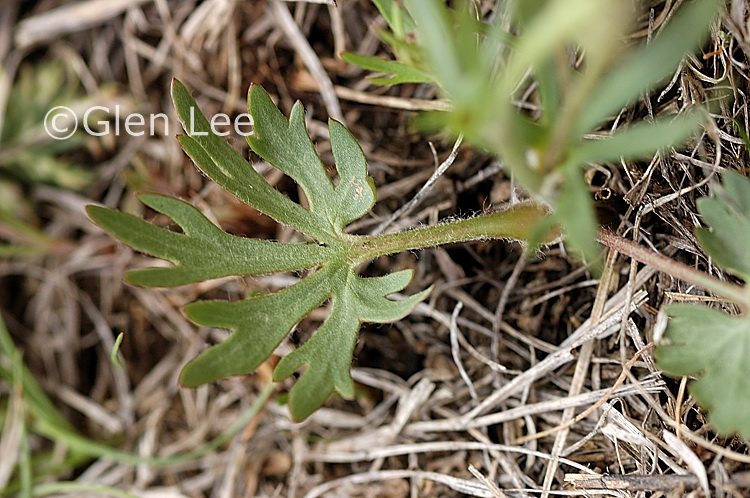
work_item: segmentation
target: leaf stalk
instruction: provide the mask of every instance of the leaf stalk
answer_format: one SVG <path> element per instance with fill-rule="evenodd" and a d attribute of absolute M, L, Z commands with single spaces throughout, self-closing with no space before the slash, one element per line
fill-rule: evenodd
<path fill-rule="evenodd" d="M 352 249 L 350 253 L 350 260 L 356 263 L 368 261 L 378 257 L 399 252 L 417 250 L 446 244 L 493 239 L 512 239 L 520 241 L 529 240 L 530 231 L 537 223 L 548 215 L 548 209 L 539 203 L 524 202 L 506 210 L 495 212 L 474 217 L 395 233 L 375 236 L 352 236 Z M 541 241 L 548 244 L 558 238 L 558 233 L 550 233 L 547 239 Z"/>

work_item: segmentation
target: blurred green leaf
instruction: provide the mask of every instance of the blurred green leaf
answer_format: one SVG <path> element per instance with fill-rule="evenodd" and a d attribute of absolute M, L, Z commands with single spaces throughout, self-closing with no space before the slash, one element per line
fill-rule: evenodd
<path fill-rule="evenodd" d="M 458 48 L 459 38 L 449 18 L 448 10 L 442 2 L 435 2 L 431 1 L 407 1 L 406 4 L 417 25 L 420 45 L 424 51 L 426 59 L 433 71 L 440 86 L 452 96 L 460 92 L 463 86 L 459 76 L 463 74 L 462 67 L 462 56 Z M 464 84 L 471 85 L 471 81 L 467 79 Z M 472 57 L 470 52 L 462 55 Z M 450 37 L 445 35 L 451 33 Z"/>
<path fill-rule="evenodd" d="M 392 31 L 398 37 L 403 39 L 407 35 L 413 33 L 414 29 L 414 22 L 398 1 L 394 0 L 372 0 Z"/>
<path fill-rule="evenodd" d="M 589 194 L 587 186 L 577 167 L 568 167 L 564 173 L 564 178 L 556 204 L 557 208 L 552 215 L 552 219 L 559 225 L 563 227 L 567 237 L 566 243 L 573 252 L 581 256 L 596 269 L 600 253 L 600 247 L 596 240 L 596 233 L 598 225 L 594 210 L 593 202 Z"/>
<path fill-rule="evenodd" d="M 94 172 L 59 156 L 77 150 L 83 146 L 82 136 L 76 134 L 65 140 L 55 140 L 47 135 L 43 123 L 48 111 L 57 105 L 74 106 L 82 99 L 82 90 L 75 80 L 67 76 L 61 61 L 49 61 L 36 65 L 23 65 L 19 68 L 17 80 L 11 88 L 0 137 L 0 171 L 20 182 L 30 185 L 45 183 L 68 189 L 79 190 L 90 184 L 94 177 Z"/>
<path fill-rule="evenodd" d="M 718 7 L 715 0 L 699 0 L 681 8 L 648 45 L 629 49 L 623 42 L 636 13 L 630 5 L 613 0 L 588 0 L 574 3 L 539 0 L 515 4 L 503 12 L 507 17 L 482 25 L 465 2 L 455 2 L 452 9 L 439 0 L 404 0 L 408 12 L 415 22 L 415 35 L 424 54 L 424 72 L 431 73 L 451 104 L 449 112 L 431 114 L 417 121 L 431 130 L 446 129 L 455 135 L 463 134 L 467 141 L 499 156 L 510 173 L 535 197 L 552 206 L 553 213 L 562 210 L 561 223 L 568 229 L 569 244 L 590 257 L 594 255 L 596 226 L 588 190 L 582 187 L 582 168 L 588 164 L 642 158 L 687 140 L 701 125 L 704 113 L 699 109 L 649 123 L 633 123 L 602 140 L 588 137 L 604 119 L 673 74 L 683 57 L 696 48 L 705 35 Z M 536 89 L 539 98 L 529 98 L 530 110 L 516 108 L 517 97 Z M 577 216 L 575 208 L 586 208 Z M 570 57 L 580 57 L 580 65 Z"/>
<path fill-rule="evenodd" d="M 341 54 L 342 59 L 351 64 L 353 64 L 368 70 L 393 75 L 386 77 L 370 77 L 368 78 L 372 83 L 380 85 L 392 85 L 404 83 L 426 83 L 433 82 L 433 79 L 425 73 L 411 66 L 399 62 L 373 57 L 360 55 L 350 52 L 346 52 Z"/>
<path fill-rule="evenodd" d="M 541 65 L 566 45 L 578 41 L 588 33 L 595 30 L 595 23 L 607 25 L 615 21 L 604 16 L 612 3 L 605 0 L 577 0 L 574 5 L 564 2 L 548 2 L 524 23 L 523 30 L 514 51 L 500 80 L 499 92 L 507 97 L 511 96 L 531 68 Z"/>
<path fill-rule="evenodd" d="M 718 2 L 714 0 L 698 0 L 686 4 L 666 25 L 663 30 L 659 31 L 651 42 L 630 51 L 623 61 L 610 71 L 591 95 L 575 126 L 571 130 L 571 136 L 578 136 L 589 131 L 645 93 L 652 90 L 674 73 L 682 60 L 691 51 L 696 50 L 708 34 L 708 27 L 718 11 Z"/>
<path fill-rule="evenodd" d="M 670 145 L 676 146 L 698 130 L 708 116 L 701 108 L 677 116 L 661 118 L 653 122 L 639 122 L 632 124 L 608 137 L 582 140 L 579 146 L 572 150 L 570 161 L 580 164 L 590 163 L 617 162 L 621 159 L 641 159 L 652 155 L 661 148 Z"/>
<path fill-rule="evenodd" d="M 24 400 L 27 406 L 27 410 L 37 417 L 42 418 L 57 426 L 69 429 L 73 427 L 54 405 L 28 369 L 23 363 L 16 364 L 16 368 L 20 368 L 21 372 L 20 378 L 16 377 L 13 367 L 9 366 L 13 359 L 22 357 L 21 353 L 16 346 L 4 322 L 0 316 L 0 356 L 3 356 L 9 360 L 0 362 L 0 379 L 10 385 L 19 380 L 22 384 Z"/>

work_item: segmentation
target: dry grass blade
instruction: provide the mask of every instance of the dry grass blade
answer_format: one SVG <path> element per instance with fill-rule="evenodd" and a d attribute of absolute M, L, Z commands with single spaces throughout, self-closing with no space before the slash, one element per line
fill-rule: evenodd
<path fill-rule="evenodd" d="M 643 292 L 633 298 L 633 302 L 628 305 L 628 310 L 624 309 L 626 305 L 621 302 L 619 306 L 611 308 L 608 313 L 604 315 L 598 323 L 592 324 L 587 321 L 580 328 L 561 344 L 561 349 L 544 359 L 537 365 L 518 376 L 500 390 L 497 391 L 483 401 L 463 417 L 463 422 L 467 423 L 477 416 L 489 410 L 512 394 L 525 387 L 529 382 L 549 373 L 564 364 L 575 359 L 572 350 L 593 339 L 603 337 L 614 332 L 613 327 L 618 325 L 624 313 L 630 313 L 647 297 Z"/>
<path fill-rule="evenodd" d="M 450 109 L 450 103 L 444 100 L 431 100 L 399 97 L 373 94 L 340 86 L 334 86 L 336 94 L 340 97 L 349 101 L 393 109 L 397 109 L 411 111 L 446 111 Z"/>
<path fill-rule="evenodd" d="M 660 490 L 665 491 L 696 488 L 701 485 L 697 476 L 687 475 L 597 475 L 565 474 L 565 481 L 573 485 L 575 489 L 583 491 L 608 490 L 635 491 L 655 491 Z"/>
<path fill-rule="evenodd" d="M 87 1 L 64 5 L 23 20 L 16 28 L 14 38 L 16 45 L 22 50 L 34 45 L 49 41 L 66 34 L 73 33 L 107 22 L 116 17 L 129 8 L 136 7 L 151 0 L 85 0 Z"/>
<path fill-rule="evenodd" d="M 666 444 L 675 454 L 681 458 L 697 478 L 704 493 L 707 497 L 711 494 L 706 470 L 700 459 L 689 447 L 676 436 L 669 431 L 665 430 L 662 435 Z"/>
<path fill-rule="evenodd" d="M 457 156 L 463 137 L 459 136 L 456 140 L 448 157 L 438 166 L 430 177 L 415 195 L 405 204 L 370 232 L 370 235 L 377 235 L 383 233 L 385 229 L 400 217 L 409 214 L 420 202 L 427 194 L 438 180 L 454 162 Z"/>
<path fill-rule="evenodd" d="M 475 468 L 471 465 L 469 465 L 468 469 L 477 479 L 485 485 L 490 492 L 493 497 L 500 498 L 505 498 L 507 495 L 500 490 L 492 481 L 483 475 Z"/>
<path fill-rule="evenodd" d="M 492 498 L 492 493 L 488 491 L 484 485 L 470 480 L 456 478 L 451 476 L 433 472 L 402 470 L 380 471 L 355 474 L 328 482 L 313 489 L 304 495 L 304 498 L 316 498 L 324 495 L 337 488 L 352 484 L 359 484 L 371 482 L 382 482 L 397 479 L 417 479 L 434 481 L 445 485 L 450 489 L 469 496 L 486 497 Z"/>
<path fill-rule="evenodd" d="M 320 86 L 320 92 L 330 117 L 339 121 L 344 122 L 342 111 L 332 83 L 317 55 L 310 45 L 304 34 L 300 30 L 286 6 L 279 0 L 271 0 L 270 5 L 277 21 L 299 54 L 315 80 Z"/>

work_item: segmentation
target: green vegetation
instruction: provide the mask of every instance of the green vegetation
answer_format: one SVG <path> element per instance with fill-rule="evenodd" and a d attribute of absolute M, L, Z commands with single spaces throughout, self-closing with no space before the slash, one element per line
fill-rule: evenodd
<path fill-rule="evenodd" d="M 53 239 L 38 229 L 39 222 L 31 202 L 26 198 L 25 190 L 35 185 L 45 184 L 72 190 L 79 190 L 90 184 L 94 178 L 94 172 L 62 157 L 85 147 L 82 134 L 76 134 L 65 140 L 55 140 L 45 130 L 45 116 L 50 109 L 62 104 L 79 108 L 90 104 L 90 100 L 83 96 L 82 89 L 75 79 L 66 74 L 63 65 L 57 60 L 36 66 L 24 65 L 20 67 L 17 80 L 11 88 L 4 115 L 0 117 L 0 236 L 10 244 L 0 244 L 0 257 L 7 257 L 50 252 L 67 244 Z"/>
<path fill-rule="evenodd" d="M 368 212 L 376 199 L 372 179 L 367 176 L 366 160 L 358 144 L 344 126 L 332 120 L 329 127 L 338 176 L 331 181 L 306 132 L 302 104 L 296 104 L 287 122 L 261 87 L 253 86 L 249 94 L 249 111 L 255 121 L 254 134 L 248 141 L 255 152 L 299 183 L 308 198 L 308 210 L 279 193 L 221 138 L 211 133 L 210 126 L 183 85 L 175 81 L 172 94 L 179 115 L 192 134 L 179 138 L 185 150 L 208 176 L 249 205 L 308 236 L 309 240 L 292 244 L 249 239 L 229 235 L 210 223 L 196 208 L 176 199 L 158 195 L 141 195 L 142 202 L 171 218 L 183 229 L 183 235 L 159 228 L 134 216 L 101 207 L 88 207 L 92 219 L 123 241 L 144 252 L 175 263 L 175 267 L 145 269 L 128 273 L 128 280 L 141 285 L 172 286 L 230 275 L 254 275 L 310 268 L 317 270 L 296 284 L 276 293 L 252 297 L 241 302 L 205 301 L 188 305 L 185 312 L 197 323 L 236 331 L 226 342 L 212 348 L 188 364 L 180 377 L 183 385 L 196 386 L 224 376 L 250 373 L 269 357 L 294 326 L 311 311 L 330 299 L 330 316 L 312 338 L 277 365 L 273 376 L 279 381 L 306 364 L 306 371 L 289 396 L 293 417 L 303 419 L 323 403 L 334 389 L 347 398 L 355 393 L 348 369 L 361 322 L 389 322 L 400 319 L 428 294 L 428 289 L 403 300 L 390 300 L 387 296 L 405 289 L 412 277 L 412 271 L 402 271 L 376 278 L 360 278 L 356 267 L 379 256 L 452 242 L 493 238 L 527 239 L 527 229 L 547 213 L 540 205 L 522 204 L 502 212 L 391 235 L 365 237 L 345 233 L 345 226 Z"/>
<path fill-rule="evenodd" d="M 147 193 L 140 197 L 147 206 L 172 218 L 184 233 L 170 232 L 133 216 L 100 207 L 89 207 L 90 217 L 122 241 L 146 253 L 174 263 L 174 267 L 139 270 L 127 274 L 132 283 L 153 286 L 173 286 L 229 275 L 253 275 L 296 270 L 310 270 L 299 282 L 283 290 L 235 302 L 207 301 L 187 305 L 185 312 L 198 324 L 234 330 L 229 339 L 190 362 L 181 374 L 182 383 L 192 387 L 225 376 L 250 372 L 268 358 L 293 327 L 314 309 L 330 301 L 329 316 L 312 338 L 277 364 L 273 378 L 284 379 L 304 366 L 306 370 L 290 394 L 290 408 L 295 419 L 307 418 L 334 390 L 346 397 L 355 393 L 348 370 L 360 323 L 397 321 L 428 295 L 428 289 L 401 300 L 388 297 L 408 286 L 412 272 L 402 271 L 374 279 L 357 275 L 358 265 L 385 254 L 461 241 L 495 238 L 525 240 L 533 245 L 554 240 L 560 228 L 568 244 L 592 263 L 598 257 L 598 229 L 582 172 L 586 164 L 640 158 L 689 139 L 707 117 L 705 108 L 686 106 L 678 112 L 618 128 L 616 114 L 672 75 L 685 55 L 698 47 L 717 8 L 716 2 L 698 1 L 685 6 L 648 44 L 627 48 L 622 41 L 632 15 L 618 2 L 583 1 L 572 10 L 557 1 L 514 4 L 510 26 L 481 23 L 468 2 L 449 9 L 440 1 L 379 2 L 375 2 L 391 28 L 380 35 L 392 47 L 396 62 L 347 53 L 346 60 L 394 76 L 374 79 L 376 83 L 434 82 L 450 103 L 451 110 L 419 117 L 426 128 L 447 130 L 498 156 L 533 199 L 492 214 L 389 235 L 367 237 L 348 234 L 345 226 L 369 212 L 376 194 L 361 148 L 342 124 L 331 120 L 329 128 L 337 175 L 331 180 L 306 133 L 302 105 L 296 104 L 287 121 L 260 86 L 249 91 L 249 111 L 255 122 L 255 136 L 247 138 L 253 151 L 297 182 L 307 197 L 307 208 L 290 200 L 274 188 L 220 137 L 215 136 L 186 89 L 178 81 L 172 86 L 175 105 L 189 135 L 180 137 L 183 148 L 207 175 L 242 201 L 303 234 L 297 243 L 283 243 L 235 237 L 216 227 L 195 208 L 177 199 Z M 657 352 L 660 366 L 675 375 L 701 375 L 691 388 L 719 431 L 750 436 L 749 405 L 737 401 L 750 399 L 746 383 L 750 330 L 746 314 L 736 318 L 704 307 L 673 305 L 666 310 L 672 318 Z M 750 244 L 750 181 L 728 172 L 718 196 L 700 201 L 698 209 L 711 228 L 698 230 L 697 237 L 716 263 L 746 280 L 750 274 L 745 248 Z M 641 252 L 623 250 L 627 254 L 700 285 L 748 309 L 750 300 L 746 290 Z M 520 92 L 537 91 L 538 109 L 518 109 L 513 103 Z M 602 21 L 590 30 L 592 17 Z M 612 132 L 599 132 L 606 124 Z"/>
<path fill-rule="evenodd" d="M 230 427 L 206 444 L 193 451 L 162 458 L 157 457 L 149 458 L 117 450 L 108 445 L 93 441 L 78 434 L 47 396 L 23 363 L 21 352 L 16 348 L 4 323 L 0 318 L 0 379 L 12 387 L 12 394 L 5 405 L 0 405 L 0 423 L 4 426 L 0 443 L 4 456 L 0 470 L 0 496 L 17 496 L 24 497 L 52 495 L 58 493 L 77 493 L 94 492 L 104 495 L 133 498 L 135 495 L 110 487 L 72 481 L 38 482 L 48 478 L 69 474 L 85 463 L 95 458 L 104 458 L 127 465 L 171 466 L 198 459 L 222 446 L 242 429 L 260 411 L 275 389 L 275 383 L 270 383 L 257 398 Z M 53 453 L 53 449 L 32 454 L 29 443 L 32 435 L 39 435 L 67 449 L 62 455 Z"/>
<path fill-rule="evenodd" d="M 739 304 L 744 312 L 741 316 L 734 316 L 702 306 L 675 304 L 666 307 L 666 313 L 671 317 L 661 346 L 655 351 L 659 367 L 675 375 L 697 375 L 701 378 L 691 384 L 691 394 L 711 413 L 710 422 L 723 434 L 738 433 L 750 438 L 750 387 L 746 381 L 750 376 L 750 366 L 747 360 L 750 355 L 750 290 L 746 285 L 741 287 L 733 286 L 735 293 L 723 292 L 719 287 L 715 291 L 718 295 Z M 698 205 L 699 212 L 710 228 L 698 228 L 695 235 L 703 247 L 717 265 L 748 282 L 750 278 L 750 256 L 747 249 L 750 243 L 750 180 L 732 171 L 726 171 L 714 197 L 699 199 Z"/>

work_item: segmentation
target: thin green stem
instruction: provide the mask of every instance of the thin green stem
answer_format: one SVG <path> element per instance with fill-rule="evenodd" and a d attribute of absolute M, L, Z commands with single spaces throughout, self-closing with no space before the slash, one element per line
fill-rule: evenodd
<path fill-rule="evenodd" d="M 59 411 L 36 381 L 31 373 L 23 363 L 22 357 L 1 317 L 0 318 L 0 352 L 14 360 L 13 368 L 18 367 L 18 371 L 8 371 L 0 365 L 0 381 L 15 382 L 19 379 L 22 383 L 22 390 L 24 397 L 24 403 L 28 412 L 45 418 L 58 426 L 72 429 L 71 425 Z"/>
<path fill-rule="evenodd" d="M 66 428 L 60 428 L 43 419 L 38 421 L 37 431 L 52 440 L 63 442 L 73 450 L 95 457 L 106 458 L 123 464 L 132 465 L 144 464 L 154 467 L 172 466 L 196 460 L 216 449 L 228 441 L 244 427 L 259 413 L 274 392 L 276 384 L 271 381 L 259 394 L 255 401 L 226 430 L 204 445 L 187 453 L 164 457 L 144 457 L 134 454 L 117 450 L 86 438 Z"/>
<path fill-rule="evenodd" d="M 598 240 L 606 246 L 649 266 L 657 269 L 662 272 L 684 281 L 698 286 L 721 297 L 738 304 L 744 308 L 750 308 L 750 297 L 744 287 L 722 281 L 705 273 L 646 248 L 606 230 L 599 230 Z"/>
<path fill-rule="evenodd" d="M 528 240 L 531 228 L 549 213 L 541 204 L 528 202 L 520 204 L 507 210 L 479 216 L 396 233 L 376 236 L 353 237 L 351 259 L 356 262 L 364 262 L 380 256 L 406 251 L 416 250 L 446 244 L 479 240 L 498 239 L 512 239 L 524 241 Z M 549 242 L 555 237 L 551 237 L 540 242 Z"/>
<path fill-rule="evenodd" d="M 118 498 L 138 498 L 138 496 L 109 486 L 101 485 L 90 483 L 68 482 L 57 482 L 53 483 L 46 483 L 35 486 L 32 497 L 41 497 L 53 494 L 67 493 L 73 496 L 72 492 L 77 494 L 90 492 L 99 495 L 106 495 Z"/>
<path fill-rule="evenodd" d="M 123 363 L 118 359 L 118 354 L 122 341 L 124 337 L 124 333 L 120 332 L 117 337 L 114 345 L 110 353 L 110 362 L 116 367 L 120 369 L 124 369 L 125 367 Z"/>

